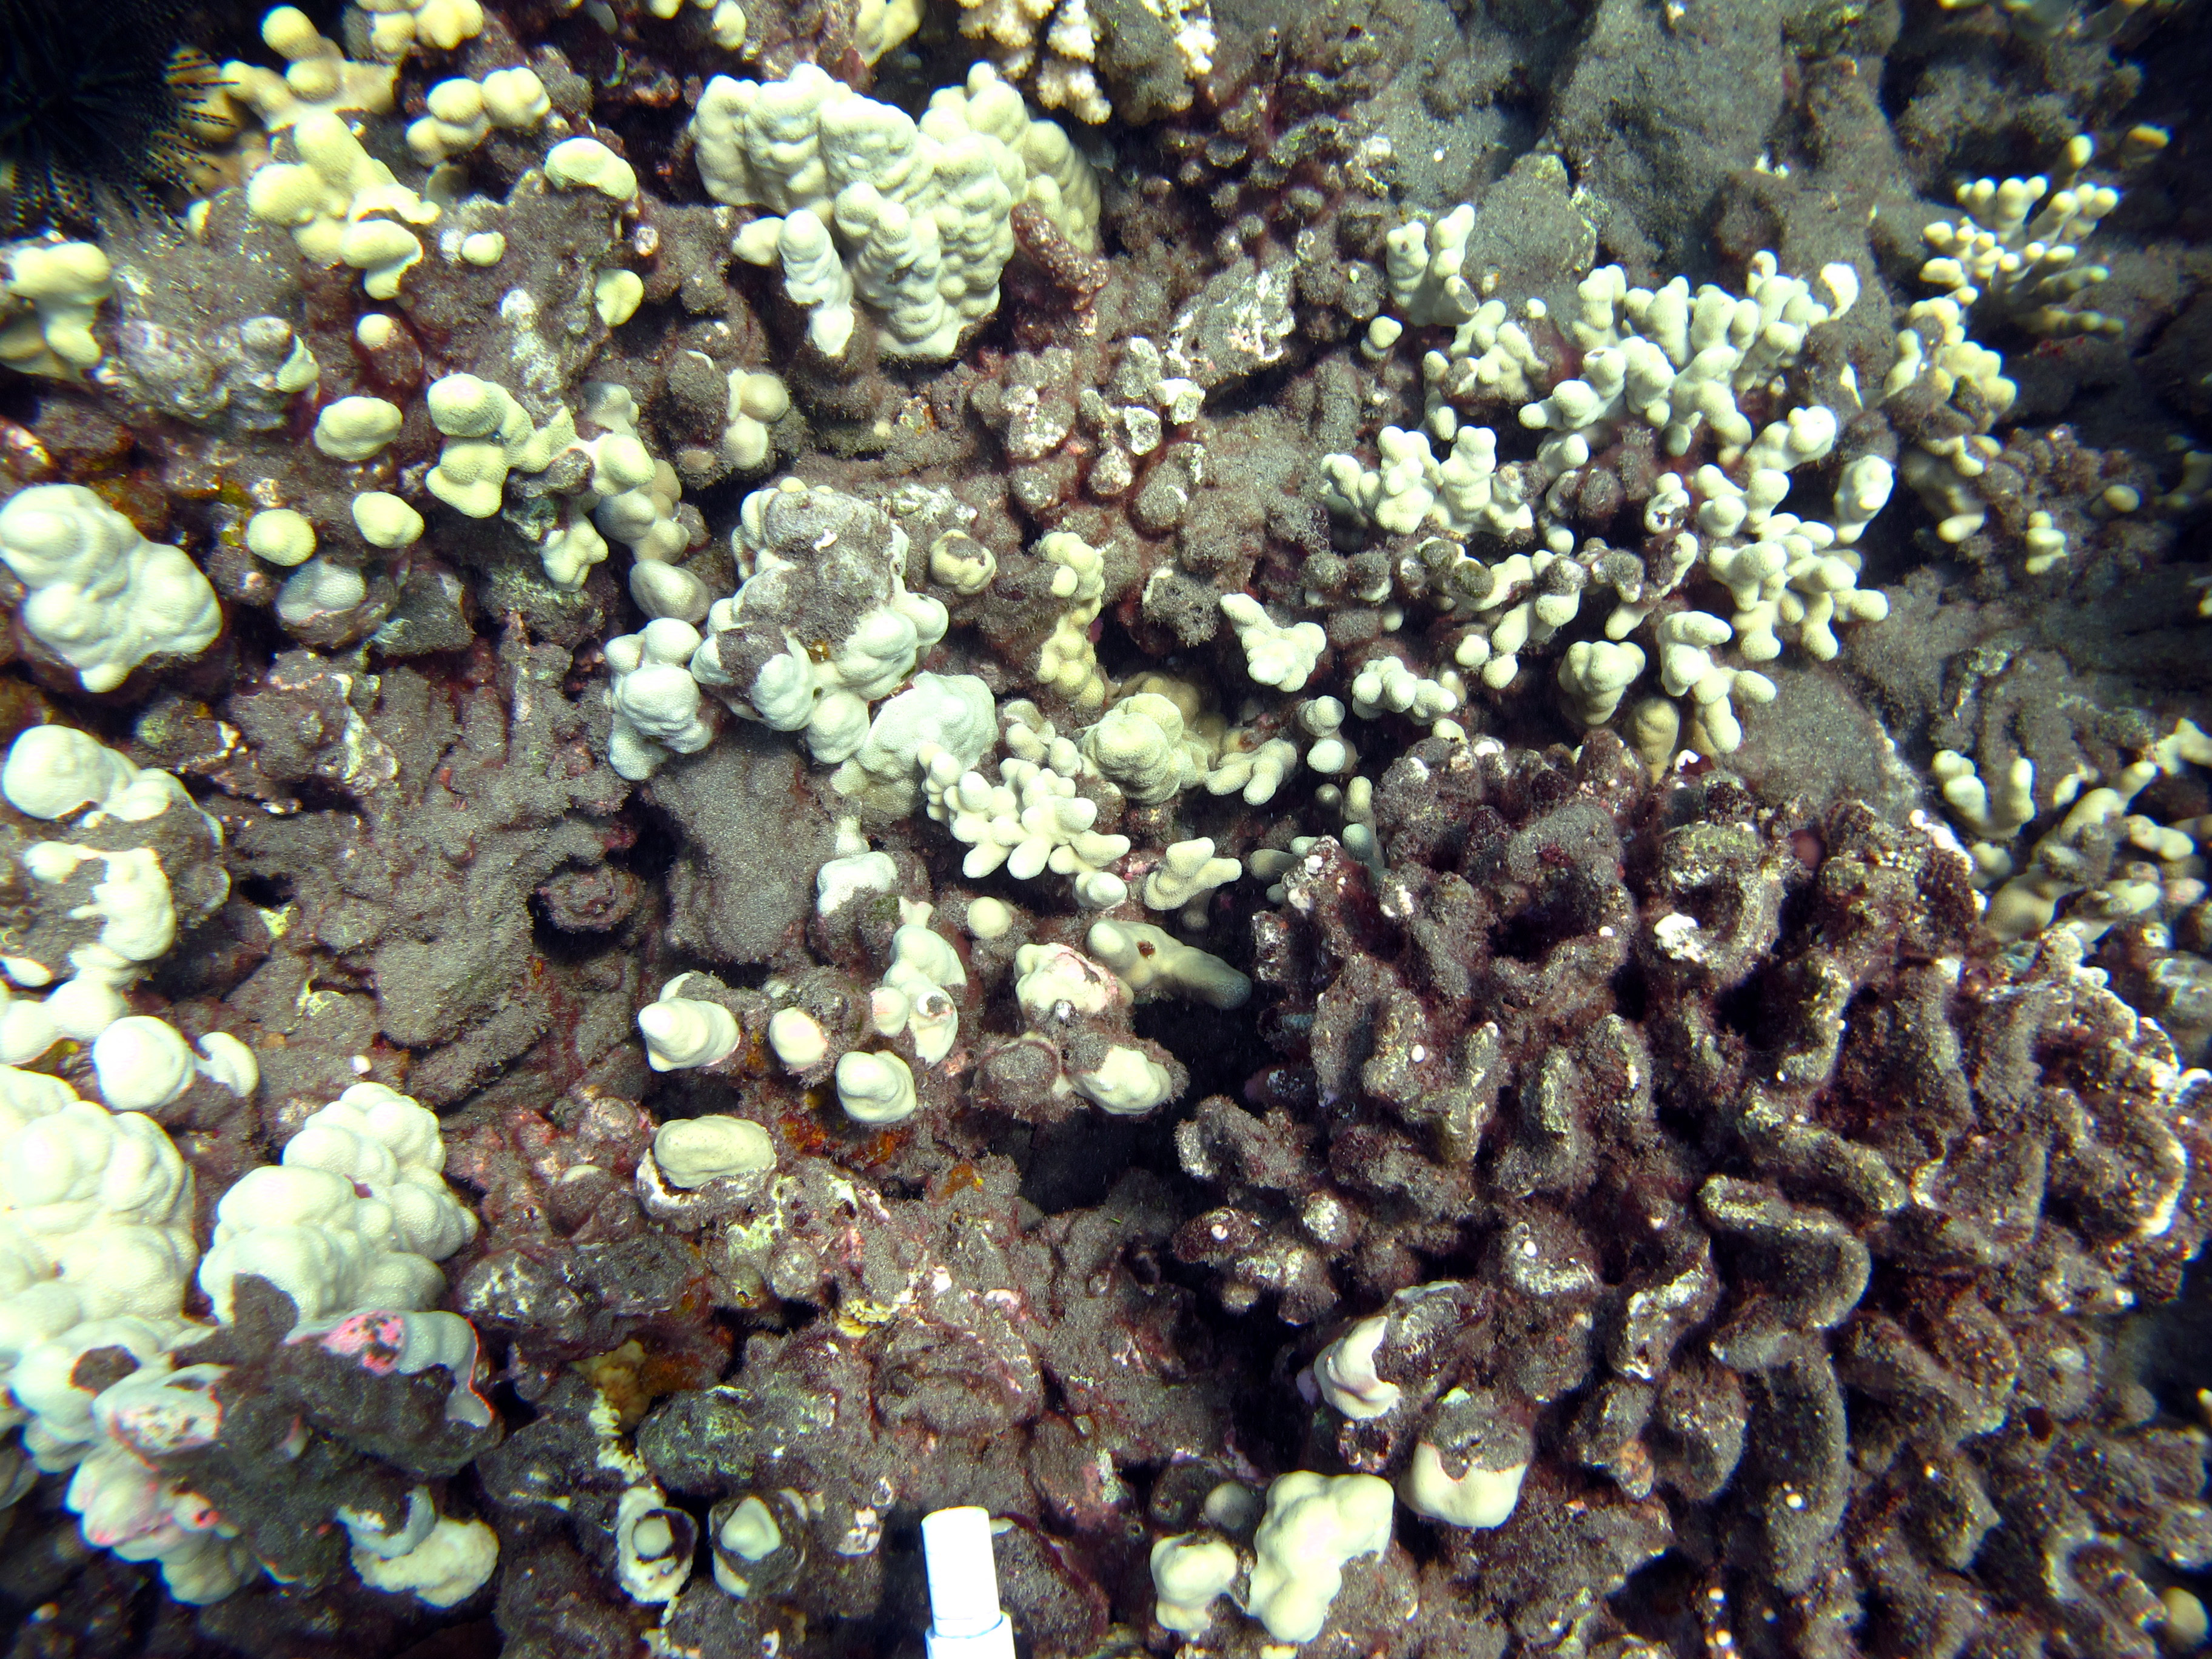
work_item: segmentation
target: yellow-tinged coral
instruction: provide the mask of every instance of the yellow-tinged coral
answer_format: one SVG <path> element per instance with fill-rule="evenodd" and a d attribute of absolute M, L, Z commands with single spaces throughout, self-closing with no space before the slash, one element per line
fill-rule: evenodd
<path fill-rule="evenodd" d="M 1051 595 L 1066 605 L 1041 651 L 1037 671 L 1039 681 L 1080 708 L 1103 705 L 1109 688 L 1090 636 L 1090 627 L 1103 606 L 1103 554 L 1070 532 L 1049 532 L 1036 545 L 1035 552 L 1057 567 L 1051 580 Z"/>
<path fill-rule="evenodd" d="M 320 34 L 308 17 L 296 8 L 281 5 L 264 15 L 260 31 L 264 43 L 288 63 L 283 73 L 242 61 L 227 63 L 222 70 L 222 88 L 252 108 L 264 129 L 273 132 L 290 127 L 310 115 L 354 112 L 380 114 L 393 108 L 394 67 L 349 60 L 337 43 Z"/>
<path fill-rule="evenodd" d="M 748 28 L 748 18 L 738 0 L 690 0 L 694 8 L 710 12 L 709 31 L 717 45 L 726 51 L 735 52 L 744 46 Z M 686 0 L 647 0 L 647 9 L 653 16 L 671 21 L 682 14 Z"/>
<path fill-rule="evenodd" d="M 23 373 L 70 379 L 99 362 L 104 352 L 92 331 L 100 305 L 112 294 L 112 269 L 107 255 L 94 243 L 52 241 L 0 247 L 0 363 Z"/>
<path fill-rule="evenodd" d="M 319 112 L 305 116 L 292 128 L 291 141 L 300 161 L 271 163 L 256 171 L 247 185 L 248 207 L 257 218 L 289 228 L 302 254 L 320 264 L 346 264 L 363 271 L 364 289 L 374 298 L 388 301 L 397 294 L 403 274 L 422 258 L 422 245 L 408 226 L 427 226 L 438 219 L 441 210 L 399 184 L 389 167 L 371 157 L 342 120 L 333 114 Z"/>
<path fill-rule="evenodd" d="M 398 64 L 412 49 L 424 48 L 449 52 L 482 33 L 484 18 L 480 0 L 359 0 L 360 9 L 369 15 L 369 42 L 372 53 L 382 64 Z"/>
<path fill-rule="evenodd" d="M 2212 740 L 2193 721 L 2184 720 L 2115 775 L 2103 775 L 2085 763 L 2039 790 L 2035 766 L 2018 753 L 1986 782 L 1972 758 L 1955 751 L 1939 751 L 1931 765 L 1948 816 L 1966 836 L 1977 886 L 1990 890 L 1983 925 L 1999 939 L 2033 938 L 2057 925 L 2091 945 L 2107 930 L 2166 906 L 2185 908 L 2202 897 L 2203 848 L 2212 821 L 2191 817 L 2166 823 L 2135 808 L 2136 798 L 2159 776 L 2212 765 Z M 2020 840 L 2041 809 L 2065 815 L 2024 849 Z"/>
<path fill-rule="evenodd" d="M 543 472 L 556 453 L 576 441 L 574 417 L 563 408 L 544 428 L 536 428 L 526 410 L 502 386 L 472 375 L 457 373 L 434 382 L 426 393 L 433 423 L 447 440 L 438 462 L 423 481 L 431 494 L 453 509 L 472 518 L 492 518 L 499 510 L 508 471 Z"/>
<path fill-rule="evenodd" d="M 1964 307 L 1954 295 L 1918 301 L 1906 311 L 1907 327 L 1897 335 L 1897 356 L 1883 385 L 1886 398 L 1921 387 L 1964 413 L 1974 429 L 1926 442 L 1900 458 L 1899 472 L 1938 518 L 1938 535 L 1947 542 L 1960 543 L 1979 530 L 1987 514 L 1976 483 L 2002 447 L 1987 434 L 2014 403 L 2017 387 L 2003 374 L 2002 356 L 1967 337 Z"/>
<path fill-rule="evenodd" d="M 594 308 L 603 322 L 610 327 L 620 326 L 635 314 L 643 297 L 643 283 L 636 273 L 622 268 L 601 271 L 594 280 Z"/>
<path fill-rule="evenodd" d="M 525 66 L 493 70 L 480 82 L 459 77 L 437 82 L 426 95 L 426 114 L 408 125 L 406 137 L 410 150 L 424 166 L 432 166 L 477 147 L 495 126 L 509 131 L 523 131 L 539 125 L 550 112 L 550 100 L 538 74 Z"/>
<path fill-rule="evenodd" d="M 913 35 L 921 22 L 920 0 L 855 0 L 853 21 L 854 45 L 864 60 L 872 65 Z"/>
<path fill-rule="evenodd" d="M 2120 333 L 2123 322 L 2078 303 L 2081 295 L 2107 280 L 2107 268 L 2080 260 L 2079 248 L 2121 200 L 2118 190 L 2077 179 L 2094 155 L 2094 139 L 2083 133 L 2069 141 L 2053 177 L 1978 179 L 1960 185 L 1956 198 L 1966 213 L 1956 221 L 1937 221 L 1926 227 L 1923 237 L 1936 253 L 1921 269 L 1922 280 L 1948 291 L 1965 307 L 1987 298 L 2030 331 L 2040 334 Z"/>
<path fill-rule="evenodd" d="M 2136 25 L 2153 23 L 2175 9 L 2183 0 L 2112 0 L 2081 9 L 2074 0 L 1996 0 L 1996 10 L 2016 33 L 2032 40 L 2050 40 L 2068 35 L 2104 41 L 2123 37 L 2133 39 L 2143 31 Z M 1978 10 L 1987 0 L 1937 0 L 1939 9 L 1948 11 Z"/>
<path fill-rule="evenodd" d="M 616 202 L 630 202 L 637 197 L 637 177 L 630 164 L 599 140 L 587 137 L 573 137 L 555 145 L 544 159 L 544 170 L 547 183 L 562 189 L 592 188 Z"/>

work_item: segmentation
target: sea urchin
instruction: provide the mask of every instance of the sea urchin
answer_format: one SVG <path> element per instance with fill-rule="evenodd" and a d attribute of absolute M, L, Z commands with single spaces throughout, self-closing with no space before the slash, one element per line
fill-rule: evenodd
<path fill-rule="evenodd" d="M 20 230 L 45 224 L 89 224 L 98 201 L 107 197 L 135 208 L 153 205 L 163 191 L 188 183 L 196 154 L 193 135 L 198 117 L 195 94 L 216 78 L 213 64 L 179 40 L 189 9 L 185 0 L 0 0 L 0 230 Z"/>

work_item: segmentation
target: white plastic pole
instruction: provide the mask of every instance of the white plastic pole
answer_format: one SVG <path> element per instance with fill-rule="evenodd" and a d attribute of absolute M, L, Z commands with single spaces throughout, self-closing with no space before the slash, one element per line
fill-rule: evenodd
<path fill-rule="evenodd" d="M 933 1622 L 925 1638 L 928 1659 L 1015 1659 L 1012 1629 L 999 1604 L 989 1515 L 982 1507 L 969 1505 L 936 1510 L 925 1516 L 921 1523 L 926 1569 Z"/>

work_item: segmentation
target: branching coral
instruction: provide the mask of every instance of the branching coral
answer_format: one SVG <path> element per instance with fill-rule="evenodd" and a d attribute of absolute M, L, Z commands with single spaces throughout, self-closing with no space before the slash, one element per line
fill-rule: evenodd
<path fill-rule="evenodd" d="M 2109 278 L 2105 266 L 2079 263 L 2079 246 L 2119 204 L 2118 191 L 2077 178 L 2094 154 L 2094 139 L 2079 134 L 2064 150 L 2058 178 L 1981 179 L 1959 186 L 1958 199 L 1966 214 L 1958 221 L 1938 221 L 1927 227 L 1926 240 L 1937 255 L 1921 268 L 1922 281 L 1948 290 L 1963 309 L 1987 299 L 1985 311 L 2015 320 L 2029 331 L 2045 335 L 2083 332 L 2117 333 L 2124 323 L 2076 303 L 2082 295 Z"/>
<path fill-rule="evenodd" d="M 1618 602 L 1603 626 L 1610 647 L 1568 653 L 1558 674 L 1577 717 L 1590 726 L 1610 720 L 1647 663 L 1656 665 L 1663 693 L 1688 701 L 1691 746 L 1731 753 L 1741 741 L 1735 705 L 1771 698 L 1771 682 L 1713 653 L 1733 640 L 1749 663 L 1771 662 L 1790 642 L 1823 660 L 1838 654 L 1834 623 L 1883 617 L 1887 601 L 1857 589 L 1856 541 L 1888 497 L 1893 469 L 1881 454 L 1859 455 L 1839 471 L 1829 520 L 1781 510 L 1795 491 L 1791 473 L 1829 459 L 1843 426 L 1826 402 L 1791 402 L 1789 391 L 1811 331 L 1848 313 L 1860 293 L 1853 268 L 1832 264 L 1820 274 L 1825 301 L 1763 252 L 1753 258 L 1743 296 L 1679 279 L 1658 289 L 1630 288 L 1620 266 L 1602 267 L 1579 283 L 1579 314 L 1562 337 L 1538 303 L 1528 313 L 1558 358 L 1577 362 L 1579 375 L 1557 375 L 1526 325 L 1506 322 L 1502 303 L 1479 301 L 1460 270 L 1474 210 L 1463 207 L 1433 225 L 1413 220 L 1389 236 L 1391 295 L 1413 325 L 1455 332 L 1425 358 L 1431 396 L 1425 431 L 1383 428 L 1375 470 L 1350 455 L 1330 455 L 1330 506 L 1341 518 L 1407 540 L 1411 556 L 1400 560 L 1403 595 L 1472 621 L 1453 644 L 1454 660 L 1500 690 L 1579 613 L 1583 591 L 1611 587 Z M 1503 460 L 1494 428 L 1463 423 L 1454 400 L 1519 403 L 1519 425 L 1546 435 L 1529 460 Z M 1571 528 L 1579 517 L 1601 529 L 1625 510 L 1641 510 L 1641 556 Z M 1686 607 L 1700 584 L 1725 592 L 1729 615 Z M 1484 553 L 1528 543 L 1540 545 L 1492 562 Z M 1370 339 L 1398 349 L 1403 326 Z M 1431 438 L 1452 442 L 1440 460 Z M 1672 739 L 1652 746 L 1662 764 Z M 1618 646 L 1641 633 L 1632 655 Z"/>

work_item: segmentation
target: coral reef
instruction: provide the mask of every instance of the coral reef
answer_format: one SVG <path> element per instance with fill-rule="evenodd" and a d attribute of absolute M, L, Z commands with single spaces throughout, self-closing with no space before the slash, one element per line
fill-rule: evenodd
<path fill-rule="evenodd" d="M 1428 0 L 357 0 L 315 11 L 118 5 L 74 39 L 34 0 L 0 82 L 0 1624 L 22 1658 L 944 1654 L 935 1532 L 961 1510 L 1024 1655 L 1345 1659 L 2143 1659 L 2203 1649 L 2212 1587 L 2212 574 L 2205 3 Z"/>

